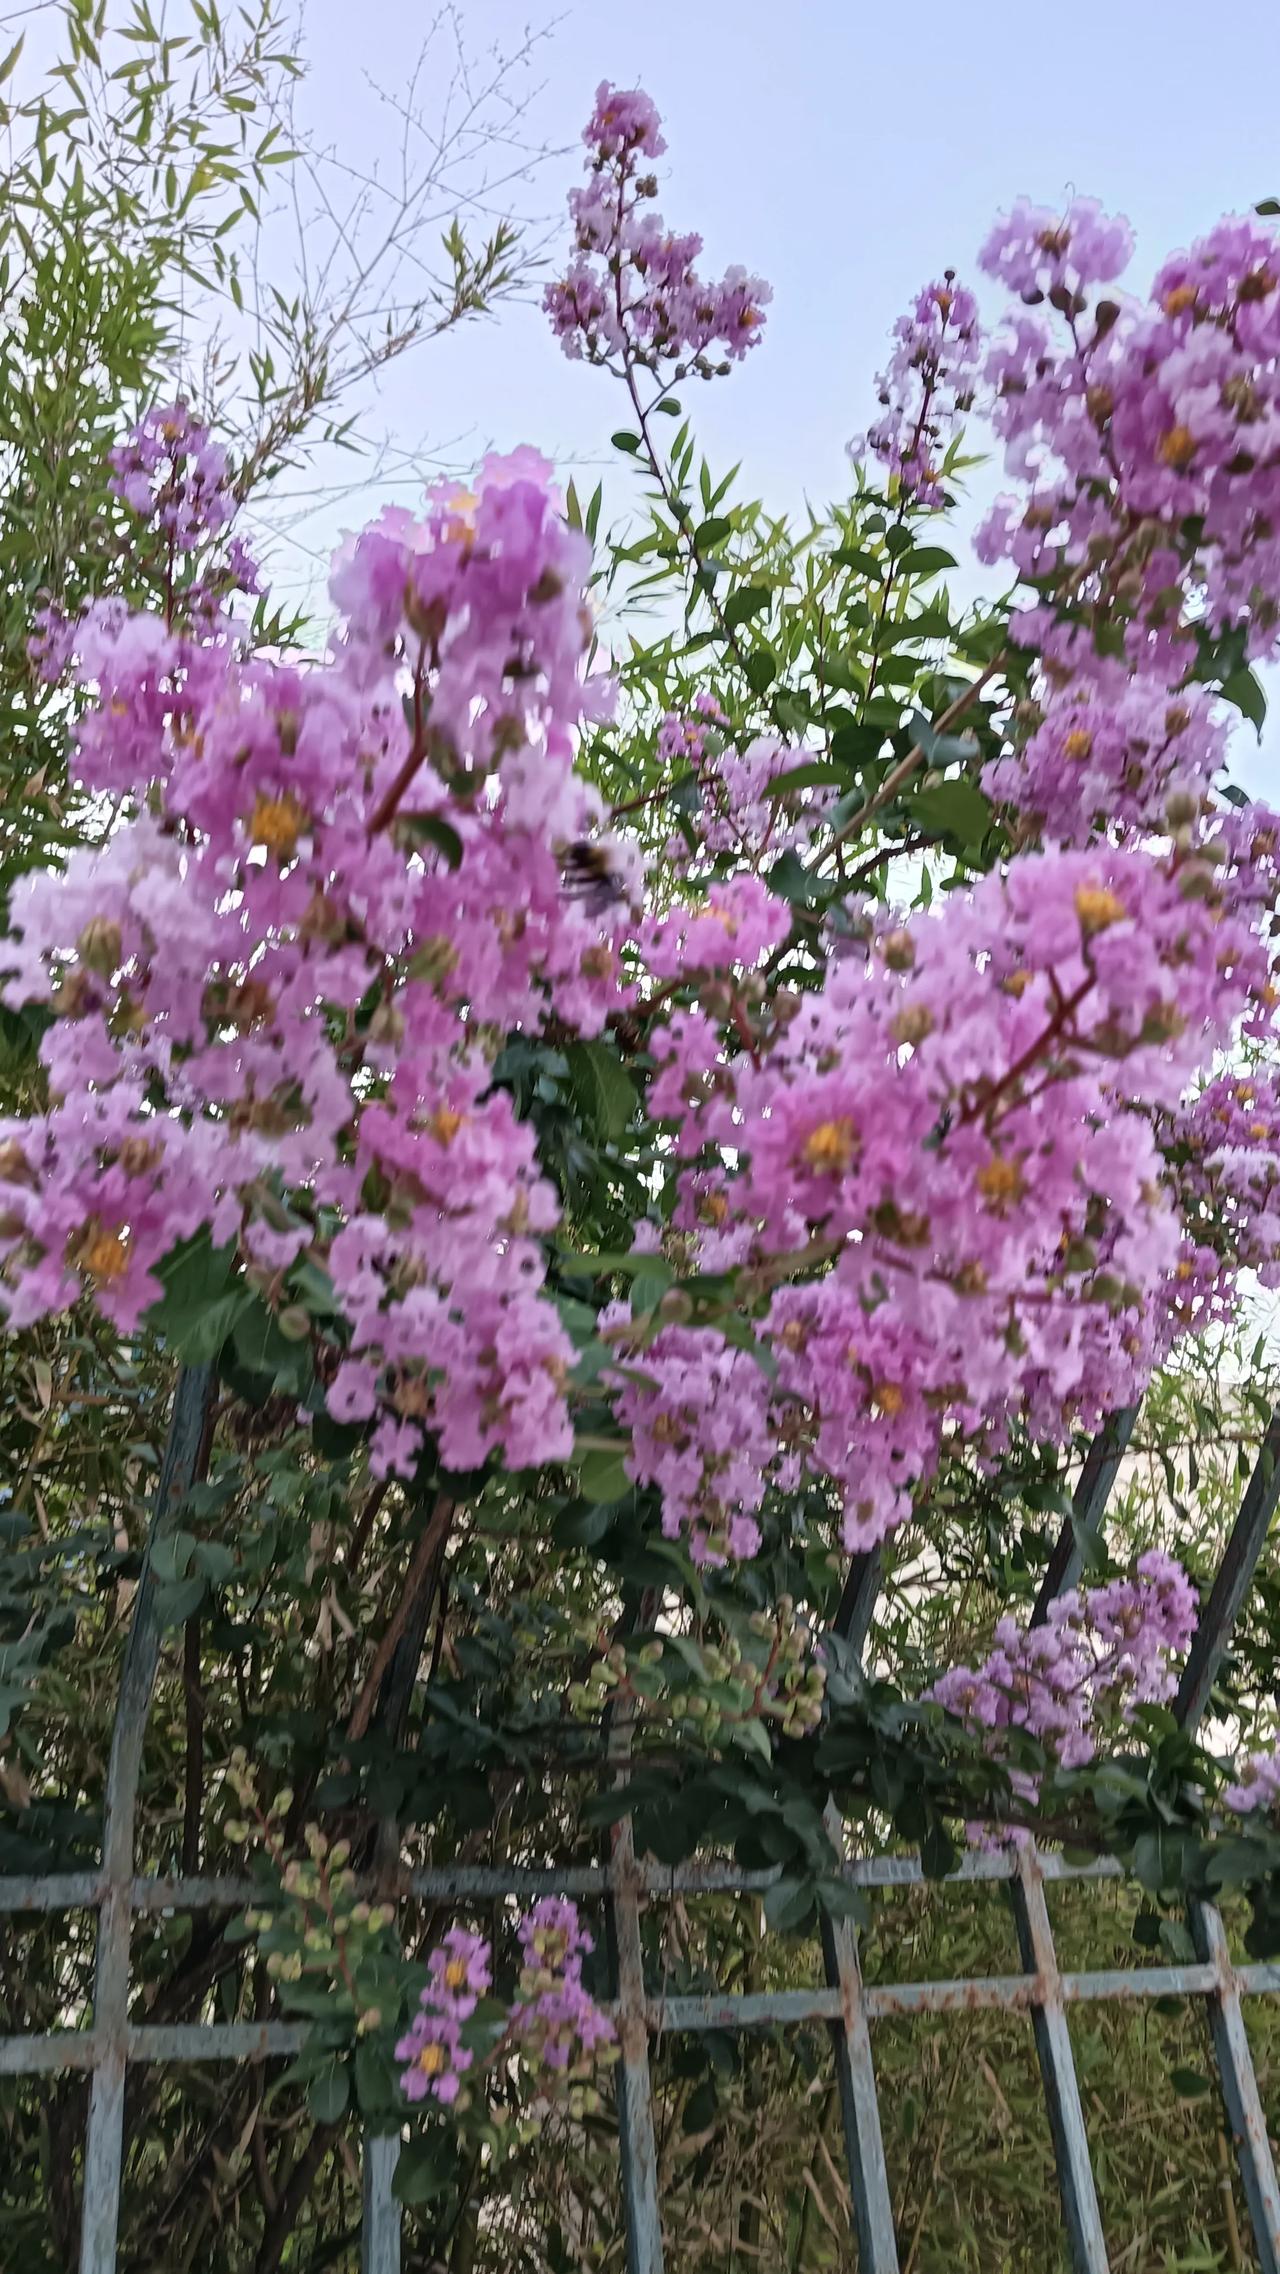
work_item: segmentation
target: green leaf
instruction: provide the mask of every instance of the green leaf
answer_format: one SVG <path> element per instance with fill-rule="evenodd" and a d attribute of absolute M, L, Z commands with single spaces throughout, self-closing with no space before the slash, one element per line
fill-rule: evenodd
<path fill-rule="evenodd" d="M 872 579 L 879 581 L 883 573 L 882 564 L 872 553 L 858 547 L 842 547 L 834 550 L 831 557 L 839 565 L 851 568 Z"/>
<path fill-rule="evenodd" d="M 737 589 L 728 596 L 723 609 L 725 624 L 733 628 L 770 607 L 774 598 L 771 588 L 763 586 L 748 586 Z"/>
<path fill-rule="evenodd" d="M 146 1321 L 178 1356 L 193 1366 L 216 1358 L 253 1296 L 235 1272 L 235 1243 L 214 1250 L 205 1229 L 170 1252 L 157 1269 L 165 1293 L 146 1313 Z"/>
<path fill-rule="evenodd" d="M 207 1583 L 203 1575 L 196 1575 L 173 1586 L 158 1586 L 156 1592 L 157 1615 L 162 1626 L 169 1629 L 182 1625 L 198 1609 L 206 1594 Z"/>
<path fill-rule="evenodd" d="M 850 724 L 839 727 L 831 740 L 832 758 L 845 770 L 857 770 L 876 761 L 883 746 L 884 736 L 879 727 L 859 724 Z"/>
<path fill-rule="evenodd" d="M 631 1121 L 637 1102 L 635 1085 L 614 1051 L 605 1043 L 593 1041 L 572 1043 L 567 1052 L 574 1092 L 584 1114 L 599 1133 L 609 1142 L 618 1139 Z"/>
<path fill-rule="evenodd" d="M 769 783 L 764 792 L 766 798 L 772 800 L 787 796 L 805 788 L 819 786 L 847 786 L 848 776 L 846 769 L 830 761 L 814 760 L 799 765 L 776 777 Z"/>
<path fill-rule="evenodd" d="M 776 895 L 794 905 L 805 905 L 820 896 L 823 888 L 804 866 L 793 849 L 788 848 L 774 865 L 767 879 L 770 890 Z"/>
<path fill-rule="evenodd" d="M 1184 2066 L 1177 2066 L 1171 2071 L 1170 2080 L 1175 2091 L 1181 2097 L 1191 2099 L 1203 2098 L 1213 2090 L 1209 2079 L 1199 2072 Z"/>
<path fill-rule="evenodd" d="M 424 2203 L 448 2191 L 459 2169 L 459 2154 L 453 2135 L 442 2130 L 433 2130 L 421 2138 L 409 2141 L 402 2146 L 392 2184 L 392 2192 L 398 2202 L 408 2205 Z"/>
<path fill-rule="evenodd" d="M 580 1490 L 584 1499 L 593 1503 L 613 1503 L 623 1498 L 631 1488 L 631 1480 L 625 1468 L 623 1457 L 626 1447 L 620 1443 L 617 1452 L 596 1448 L 586 1453 L 581 1462 L 579 1473 Z"/>
<path fill-rule="evenodd" d="M 955 557 L 942 547 L 934 546 L 912 547 L 900 555 L 898 566 L 914 576 L 926 577 L 938 574 L 957 565 Z"/>
<path fill-rule="evenodd" d="M 303 1397 L 311 1384 L 314 1368 L 309 1346 L 304 1342 L 291 1340 L 283 1334 L 275 1318 L 261 1299 L 253 1297 L 237 1320 L 232 1345 L 237 1362 L 251 1374 L 269 1377 L 277 1389 Z"/>
<path fill-rule="evenodd" d="M 964 847 L 982 842 L 992 822 L 993 810 L 989 802 L 973 783 L 963 780 L 945 782 L 916 792 L 908 803 L 912 817 L 920 822 L 931 835 L 948 835 Z"/>
<path fill-rule="evenodd" d="M 415 833 L 434 845 L 442 855 L 451 870 L 458 870 L 463 856 L 463 842 L 458 832 L 443 816 L 436 814 L 414 816 Z"/>
<path fill-rule="evenodd" d="M 732 532 L 733 522 L 726 516 L 712 516 L 698 525 L 693 532 L 694 542 L 700 552 L 712 549 Z"/>
<path fill-rule="evenodd" d="M 784 1877 L 767 1890 L 764 1897 L 764 1911 L 767 1924 L 772 1931 L 781 1932 L 793 1930 L 809 1919 L 815 1907 L 815 1893 L 811 1883 Z"/>
<path fill-rule="evenodd" d="M 614 1521 L 613 1505 L 607 1501 L 592 1501 L 585 1504 L 564 1509 L 553 1519 L 551 1537 L 558 1546 L 591 1548 L 599 1545 L 611 1528 Z"/>
<path fill-rule="evenodd" d="M 1259 202 L 1254 209 L 1259 216 L 1270 217 L 1280 215 L 1280 199 L 1274 198 L 1268 198 Z"/>
<path fill-rule="evenodd" d="M 763 695 L 773 683 L 777 675 L 777 662 L 772 650 L 766 646 L 758 646 L 747 655 L 744 662 L 744 672 L 750 687 L 756 695 Z"/>
<path fill-rule="evenodd" d="M 346 2109 L 350 2094 L 350 2081 L 346 2065 L 337 2061 L 331 2061 L 311 2080 L 307 2090 L 307 2101 L 310 2112 L 317 2122 L 329 2124 L 336 2122 Z"/>
<path fill-rule="evenodd" d="M 179 1529 L 159 1535 L 155 1540 L 151 1550 L 151 1567 L 156 1581 L 163 1586 L 173 1586 L 185 1579 L 190 1569 L 197 1545 L 195 1538 L 189 1533 Z"/>
<path fill-rule="evenodd" d="M 1222 697 L 1239 710 L 1241 714 L 1257 727 L 1260 732 L 1266 716 L 1267 702 L 1263 689 L 1254 672 L 1245 665 L 1230 673 L 1223 683 L 1221 690 Z"/>
<path fill-rule="evenodd" d="M 632 455 L 638 454 L 642 446 L 640 436 L 628 430 L 618 430 L 611 437 L 612 445 L 621 452 Z"/>

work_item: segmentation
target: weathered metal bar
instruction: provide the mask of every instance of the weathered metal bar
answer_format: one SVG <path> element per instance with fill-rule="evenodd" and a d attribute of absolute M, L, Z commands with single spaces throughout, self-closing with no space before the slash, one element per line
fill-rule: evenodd
<path fill-rule="evenodd" d="M 603 1867 L 570 1867 L 565 1870 L 491 1867 L 427 1868 L 403 1875 L 395 1891 L 401 1900 L 455 1901 L 532 1900 L 549 1892 L 587 1900 L 604 1896 L 609 1881 Z M 233 1911 L 260 1902 L 262 1887 L 248 1876 L 136 1877 L 132 1884 L 132 1906 L 136 1913 Z M 853 1859 L 840 1866 L 840 1875 L 856 1887 L 899 1887 L 1007 1881 L 1014 1876 L 1015 1864 L 1006 1852 L 971 1851 L 940 1881 L 927 1877 L 916 1857 L 880 1856 Z M 727 1861 L 692 1861 L 672 1868 L 647 1860 L 636 1867 L 640 1892 L 655 1897 L 767 1892 L 781 1876 L 781 1866 L 749 1870 Z M 29 1875 L 9 1882 L 0 1877 L 0 1913 L 72 1911 L 95 1908 L 103 1895 L 101 1874 Z M 1122 1876 L 1119 1864 L 1109 1857 L 1078 1864 L 1051 1854 L 1039 1858 L 1044 1879 L 1084 1881 Z M 387 1880 L 371 1878 L 361 1884 L 384 1901 L 388 1896 Z"/>
<path fill-rule="evenodd" d="M 302 2051 L 308 2040 L 308 2025 L 301 2022 L 270 2021 L 218 2024 L 133 2025 L 128 2031 L 127 2046 L 129 2062 L 196 2063 L 235 2060 L 254 2061 L 277 2056 L 292 2056 Z"/>
<path fill-rule="evenodd" d="M 831 2029 L 860 2274 L 898 2274 L 899 2261 L 870 2037 L 868 1993 L 863 1982 L 855 1932 L 851 1922 L 823 1917 L 822 1941 L 828 1993 L 839 2001 Z"/>
<path fill-rule="evenodd" d="M 361 2274 L 400 2274 L 402 2229 L 400 2206 L 391 2191 L 402 2143 L 398 2132 L 374 2134 L 366 2131 L 363 2142 L 362 2171 Z"/>
<path fill-rule="evenodd" d="M 627 2262 L 627 2274 L 663 2274 L 661 2223 L 648 2044 L 648 2030 L 639 1909 L 639 1879 L 636 1870 L 631 1819 L 627 1815 L 613 1829 L 609 1896 L 606 1907 L 609 1948 L 617 1995 L 614 2013 L 619 2053 L 616 2082 Z"/>
<path fill-rule="evenodd" d="M 28 1911 L 68 1911 L 96 1908 L 101 1899 L 102 1885 L 100 1872 L 91 1872 L 0 1877 L 0 1914 Z"/>
<path fill-rule="evenodd" d="M 1210 2035 L 1262 2274 L 1280 2274 L 1280 2191 L 1226 1934 L 1216 1906 L 1195 1900 L 1188 1905 L 1191 1934 L 1199 1956 L 1213 1966 L 1215 1979 L 1206 2000 Z M 1193 1731 L 1204 1714 L 1228 1640 L 1262 1552 L 1280 1494 L 1280 1411 L 1272 1415 L 1186 1662 L 1173 1709 L 1186 1729 Z"/>
<path fill-rule="evenodd" d="M 673 2034 L 725 2029 L 747 2031 L 759 2028 L 792 2028 L 822 2022 L 837 2022 L 843 2017 L 840 1990 L 821 1985 L 799 1990 L 732 1994 L 674 1995 L 646 2000 L 649 2025 L 655 2033 Z"/>
<path fill-rule="evenodd" d="M 0 2037 L 0 2075 L 66 2072 L 93 2069 L 97 2056 L 97 2048 L 92 2031 L 59 2031 L 50 2033 Z"/>
<path fill-rule="evenodd" d="M 1124 1407 L 1110 1414 L 1092 1441 L 1073 1495 L 1071 1516 L 1064 1525 L 1053 1550 L 1033 1609 L 1031 1625 L 1044 1624 L 1051 1601 L 1077 1584 L 1084 1564 L 1086 1547 L 1098 1538 L 1105 1511 L 1137 1419 L 1138 1407 Z"/>
<path fill-rule="evenodd" d="M 827 1994 L 838 2001 L 830 2026 L 860 2274 L 898 2274 L 899 2263 L 865 1993 L 853 1922 L 824 1915 L 820 1924 Z M 860 1661 L 863 1655 L 883 1577 L 881 1550 L 854 1554 L 833 1623 L 836 1632 L 847 1638 Z M 846 1830 L 833 1799 L 825 1811 L 827 1836 L 847 1869 Z"/>
<path fill-rule="evenodd" d="M 1213 1968 L 1203 1964 L 1137 1966 L 1124 1969 L 1082 1970 L 1060 1976 L 1061 1995 L 1066 2003 L 1089 2003 L 1134 2001 L 1165 1996 L 1198 1996 L 1207 1994 L 1214 1985 Z"/>
<path fill-rule="evenodd" d="M 1034 1978 L 1033 2025 L 1048 2109 L 1068 2242 L 1075 2274 L 1108 2274 L 1109 2265 L 1049 1917 L 1038 1860 L 1032 1851 L 1020 1855 L 1018 1873 L 1011 1888 L 1019 1944 L 1026 1972 Z"/>
<path fill-rule="evenodd" d="M 1197 1626 L 1175 1701 L 1174 1712 L 1187 1728 L 1194 1728 L 1203 1714 L 1225 1649 L 1262 1550 L 1280 1495 L 1280 1414 L 1272 1415 L 1213 1585 L 1208 1603 Z"/>
<path fill-rule="evenodd" d="M 1192 1901 L 1190 1908 L 1191 1931 L 1197 1950 L 1214 1975 L 1215 1986 L 1208 2000 L 1210 2032 L 1262 2274 L 1280 2274 L 1280 2192 L 1225 1931 L 1216 1906 Z"/>
<path fill-rule="evenodd" d="M 300 2053 L 309 2034 L 305 2023 L 252 2022 L 223 2024 L 128 2025 L 123 2038 L 127 2063 L 197 2064 L 227 2061 L 251 2061 Z M 93 2030 L 0 2038 L 0 2074 L 44 2073 L 95 2068 L 100 2056 Z"/>
<path fill-rule="evenodd" d="M 93 2038 L 95 2049 L 84 2166 L 80 2274 L 114 2274 L 121 2184 L 136 1801 L 146 1727 L 159 1653 L 159 1633 L 152 1568 L 152 1550 L 196 1476 L 204 1446 L 213 1386 L 213 1368 L 203 1364 L 180 1372 L 162 1463 L 155 1512 L 146 1546 L 123 1667 L 105 1793 L 102 1896 L 95 1970 Z"/>
<path fill-rule="evenodd" d="M 852 1555 L 839 1605 L 832 1623 L 835 1630 L 850 1641 L 859 1657 L 863 1652 L 881 1585 L 883 1573 L 880 1548 Z"/>

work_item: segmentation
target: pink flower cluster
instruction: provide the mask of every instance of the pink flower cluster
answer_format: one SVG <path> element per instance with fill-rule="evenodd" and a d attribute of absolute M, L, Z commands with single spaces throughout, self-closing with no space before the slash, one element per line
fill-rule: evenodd
<path fill-rule="evenodd" d="M 1256 1751 L 1237 1759 L 1231 1781 L 1224 1785 L 1222 1797 L 1228 1807 L 1240 1814 L 1251 1814 L 1263 1810 L 1271 1812 L 1280 1800 L 1280 1749 L 1273 1748 L 1270 1752 Z"/>
<path fill-rule="evenodd" d="M 1169 1119 L 1162 1139 L 1175 1170 L 1186 1235 L 1170 1295 L 1173 1314 L 1183 1325 L 1200 1325 L 1224 1313 L 1228 1274 L 1250 1269 L 1265 1288 L 1280 1286 L 1280 1077 L 1262 1070 L 1220 1074 Z"/>
<path fill-rule="evenodd" d="M 581 1965 L 594 1945 L 572 1902 L 551 1896 L 536 1904 L 517 1929 L 523 1958 L 516 1996 L 484 2057 L 484 2066 L 513 2053 L 559 2077 L 583 2073 L 614 2036 L 613 2024 L 584 1989 Z M 467 2028 L 492 1982 L 492 1946 L 487 1938 L 455 1925 L 428 1958 L 428 1980 L 408 2030 L 395 2047 L 396 2060 L 402 2062 L 401 2089 L 412 2103 L 430 2098 L 447 2107 L 457 2101 L 464 2080 L 475 2064 L 477 2046 L 467 2041 Z"/>
<path fill-rule="evenodd" d="M 584 138 L 590 153 L 588 183 L 569 195 L 577 250 L 565 276 L 547 287 L 543 304 L 568 356 L 604 363 L 616 359 L 656 371 L 662 362 L 678 362 L 707 378 L 741 357 L 760 340 L 770 289 L 737 266 L 715 283 L 702 280 L 693 266 L 703 246 L 698 234 L 669 232 L 660 214 L 644 210 L 658 188 L 645 163 L 664 151 L 657 111 L 643 92 L 618 90 L 602 83 Z"/>
<path fill-rule="evenodd" d="M 149 410 L 126 439 L 111 451 L 111 490 L 143 521 L 152 522 L 178 552 L 192 552 L 225 527 L 236 511 L 226 452 L 214 441 L 208 427 L 195 420 L 185 402 Z"/>
<path fill-rule="evenodd" d="M 979 326 L 976 298 L 947 271 L 941 281 L 930 284 L 919 294 L 912 310 L 899 317 L 894 327 L 894 353 L 877 382 L 882 415 L 865 436 L 854 438 L 848 447 L 855 461 L 870 451 L 896 477 L 903 497 L 923 507 L 944 503 L 942 465 L 948 443 L 962 415 L 971 408 L 982 367 L 984 342 Z"/>
<path fill-rule="evenodd" d="M 1009 1731 L 1023 1731 L 1041 1743 L 1052 1762 L 1068 1770 L 1093 1760 L 1103 1730 L 1128 1721 L 1141 1704 L 1167 1702 L 1176 1688 L 1175 1662 L 1188 1649 L 1199 1615 L 1196 1595 L 1179 1564 L 1157 1550 L 1139 1556 L 1134 1577 L 1064 1594 L 1051 1605 L 1045 1625 L 1023 1628 L 1009 1615 L 999 1620 L 993 1652 L 978 1666 L 950 1668 L 928 1694 L 970 1728 L 988 1733 L 994 1752 Z M 1021 1773 L 1018 1779 L 1026 1797 L 1032 1797 L 1035 1782 Z"/>
<path fill-rule="evenodd" d="M 346 548 L 332 586 L 344 620 L 328 662 L 306 669 L 243 656 L 226 622 L 194 626 L 99 606 L 75 632 L 79 674 L 98 698 L 81 725 L 73 771 L 84 791 L 121 796 L 132 816 L 57 874 L 34 876 L 15 894 L 1 962 L 7 1002 L 47 1001 L 58 1015 L 43 1044 L 52 1102 L 48 1114 L 0 1127 L 0 1292 L 16 1325 L 89 1293 L 126 1330 L 161 1292 L 155 1266 L 203 1222 L 217 1241 L 238 1237 L 246 1266 L 276 1308 L 289 1304 L 300 1267 L 324 1273 L 351 1334 L 329 1400 L 343 1418 L 376 1416 L 375 1465 L 411 1473 L 427 1428 L 437 1432 L 446 1462 L 469 1468 L 498 1446 L 513 1466 L 564 1456 L 572 1446 L 564 1383 L 575 1352 L 541 1288 L 557 1198 L 537 1167 L 533 1132 L 491 1082 L 492 1054 L 509 1028 L 553 1016 L 591 1034 L 625 997 L 617 955 L 627 911 L 589 905 L 563 889 L 563 850 L 593 833 L 602 806 L 573 772 L 574 730 L 607 696 L 586 679 L 588 545 L 563 522 L 544 461 L 530 451 L 484 464 L 473 494 L 446 483 L 431 493 L 422 519 L 393 510 Z"/>
<path fill-rule="evenodd" d="M 696 775 L 701 804 L 695 819 L 696 853 L 692 854 L 683 835 L 671 838 L 667 854 L 684 873 L 695 863 L 726 854 L 748 867 L 779 856 L 786 848 L 804 849 L 825 823 L 838 793 L 831 787 L 802 784 L 795 788 L 779 787 L 784 777 L 802 767 L 811 753 L 767 738 L 755 738 L 741 752 L 727 736 L 727 723 L 708 697 L 698 697 L 691 717 L 667 716 L 658 735 L 658 756 L 673 765 L 685 760 Z"/>
<path fill-rule="evenodd" d="M 711 1331 L 672 1326 L 664 1327 L 638 1360 L 637 1372 L 621 1377 L 614 1410 L 632 1434 L 626 1465 L 636 1482 L 657 1485 L 661 1492 L 663 1530 L 667 1537 L 686 1536 L 695 1562 L 712 1565 L 753 1556 L 760 1546 L 759 1514 L 768 1480 L 785 1481 L 778 1431 L 764 1375 L 756 1358 Z M 605 1324 L 621 1325 L 621 1314 Z"/>
<path fill-rule="evenodd" d="M 581 1923 L 575 1903 L 562 1897 L 545 1897 L 536 1904 L 518 1929 L 523 1958 L 514 2023 L 516 2039 L 526 2056 L 563 2075 L 589 2065 L 593 2057 L 614 2039 L 613 2023 L 588 1994 L 582 1980 L 583 1962 L 594 1946 L 592 1937 Z"/>
<path fill-rule="evenodd" d="M 1029 642 L 1046 640 L 1064 603 L 1124 632 L 1131 663 L 1158 660 L 1164 678 L 1179 679 L 1195 657 L 1190 634 L 1201 612 L 1214 632 L 1240 627 L 1250 656 L 1270 657 L 1280 641 L 1280 255 L 1272 232 L 1254 219 L 1229 219 L 1159 270 L 1147 303 L 1092 297 L 1095 287 L 1120 275 L 1132 247 L 1128 227 L 1081 200 L 1059 216 L 1021 203 L 998 225 L 981 254 L 982 268 L 1016 289 L 1027 306 L 1008 321 L 988 360 L 995 424 L 1021 492 L 998 501 L 979 539 L 982 559 L 1010 559 L 1025 579 L 1043 582 L 1048 597 L 1029 612 L 1022 629 Z"/>
<path fill-rule="evenodd" d="M 971 891 L 829 963 L 822 987 L 779 1010 L 755 1008 L 748 979 L 725 960 L 709 966 L 686 925 L 680 961 L 660 956 L 654 969 L 713 973 L 709 1008 L 672 1010 L 650 1043 L 658 1064 L 650 1107 L 674 1128 L 672 1223 L 706 1228 L 767 1301 L 757 1329 L 777 1368 L 773 1389 L 708 1329 L 662 1330 L 653 1391 L 626 1391 L 640 1474 L 662 1482 L 671 1527 L 712 1536 L 698 1512 L 706 1499 L 722 1502 L 713 1531 L 720 1553 L 754 1524 L 765 1475 L 783 1445 L 839 1492 L 847 1545 L 868 1546 L 905 1517 L 956 1429 L 997 1451 L 1014 1416 L 1051 1438 L 1139 1390 L 1164 1343 L 1166 1291 L 1175 1281 L 1184 1230 L 1152 1117 L 1177 1108 L 1189 1079 L 1269 988 L 1266 947 L 1198 863 L 1105 847 L 1022 857 Z M 772 1406 L 767 1426 L 722 1428 L 720 1416 L 754 1401 Z M 702 1469 L 700 1446 L 732 1455 L 727 1493 Z M 746 931 L 744 963 L 769 935 L 763 922 Z"/>
<path fill-rule="evenodd" d="M 1036 834 L 1051 842 L 1082 845 L 1101 835 L 1154 835 L 1195 823 L 1225 762 L 1226 730 L 1209 695 L 1202 687 L 1167 688 L 1156 673 L 1131 674 L 1118 665 L 1099 663 L 1087 678 L 1045 686 L 1039 721 L 1017 753 L 994 760 L 983 770 L 983 787 L 991 798 L 1017 807 Z"/>
<path fill-rule="evenodd" d="M 464 2025 L 473 2018 L 480 1999 L 487 1995 L 491 1982 L 491 1946 L 486 1938 L 455 1925 L 428 1957 L 428 1980 L 408 2030 L 395 2046 L 395 2058 L 406 2064 L 401 2073 L 401 2087 L 407 2099 L 417 2103 L 429 2097 L 446 2106 L 457 2100 L 462 2080 L 474 2064 L 475 2052 L 464 2040 Z"/>

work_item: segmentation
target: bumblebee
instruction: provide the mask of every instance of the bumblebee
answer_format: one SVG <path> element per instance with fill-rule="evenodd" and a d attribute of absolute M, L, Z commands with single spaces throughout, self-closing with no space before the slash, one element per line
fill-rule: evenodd
<path fill-rule="evenodd" d="M 568 845 L 561 855 L 561 876 L 564 889 L 570 896 L 582 899 L 593 911 L 602 910 L 625 897 L 625 882 L 614 866 L 609 845 L 579 839 Z"/>

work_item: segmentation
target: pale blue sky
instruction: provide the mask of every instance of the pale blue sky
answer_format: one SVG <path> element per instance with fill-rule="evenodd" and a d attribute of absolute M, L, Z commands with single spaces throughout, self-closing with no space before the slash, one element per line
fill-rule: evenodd
<path fill-rule="evenodd" d="M 581 0 L 561 11 L 528 72 L 530 137 L 547 146 L 575 145 L 599 78 L 646 85 L 664 115 L 668 144 L 660 204 L 671 223 L 703 232 L 709 269 L 737 260 L 771 279 L 775 296 L 765 343 L 731 378 L 693 392 L 700 433 L 715 463 L 741 458 L 755 488 L 782 506 L 832 495 L 844 479 L 844 440 L 867 420 L 888 327 L 910 293 L 947 264 L 968 275 L 994 212 L 1021 191 L 1053 205 L 1079 190 L 1130 216 L 1139 236 L 1134 283 L 1218 215 L 1280 190 L 1275 114 L 1280 71 L 1278 0 L 1233 0 L 1214 11 L 1185 0 L 1075 0 L 1069 8 L 1006 0 L 915 0 L 911 7 L 864 6 L 863 0 L 723 0 Z M 371 422 L 409 448 L 432 443 L 456 463 L 527 439 L 565 465 L 603 460 L 623 407 L 602 375 L 567 362 L 532 307 L 424 348 L 387 375 Z M 301 111 L 313 134 L 358 164 L 388 163 L 390 117 L 366 84 L 403 85 L 421 41 L 425 16 L 402 0 L 304 0 L 302 19 L 311 72 Z M 515 45 L 526 25 L 552 21 L 508 0 L 462 0 L 460 12 L 472 48 Z M 338 527 L 361 517 L 355 499 L 296 526 L 288 581 L 306 582 Z M 580 168 L 577 147 L 546 163 L 522 195 L 526 211 L 553 217 Z"/>

